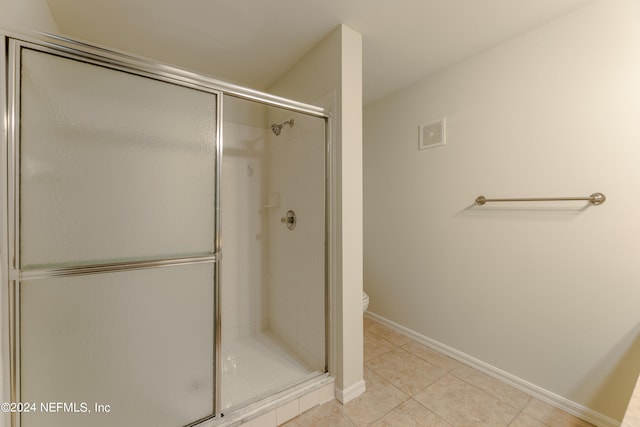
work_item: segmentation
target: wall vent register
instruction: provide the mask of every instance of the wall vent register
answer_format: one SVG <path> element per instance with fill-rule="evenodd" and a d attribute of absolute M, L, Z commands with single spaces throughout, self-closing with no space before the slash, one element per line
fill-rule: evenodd
<path fill-rule="evenodd" d="M 446 144 L 446 123 L 444 118 L 439 120 L 421 125 L 419 128 L 419 149 L 422 150 L 442 146 Z"/>

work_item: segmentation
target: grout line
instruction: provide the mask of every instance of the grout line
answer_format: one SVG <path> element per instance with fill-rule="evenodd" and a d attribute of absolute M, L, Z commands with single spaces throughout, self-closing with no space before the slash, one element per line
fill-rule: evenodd
<path fill-rule="evenodd" d="M 426 409 L 428 411 L 433 414 L 446 424 L 449 426 L 454 427 L 451 423 L 450 423 L 444 418 L 440 415 L 417 400 L 412 397 L 411 400 L 412 400 L 422 407 Z"/>

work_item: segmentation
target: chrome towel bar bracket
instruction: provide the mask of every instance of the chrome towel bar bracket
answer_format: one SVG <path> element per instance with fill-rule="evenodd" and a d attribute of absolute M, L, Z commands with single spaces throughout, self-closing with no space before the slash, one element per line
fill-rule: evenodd
<path fill-rule="evenodd" d="M 571 197 L 549 198 L 511 198 L 493 199 L 489 199 L 484 196 L 478 196 L 474 202 L 478 205 L 483 205 L 488 202 L 520 202 L 543 201 L 587 201 L 594 205 L 599 205 L 605 202 L 606 198 L 604 194 L 600 193 L 594 193 L 587 197 Z"/>

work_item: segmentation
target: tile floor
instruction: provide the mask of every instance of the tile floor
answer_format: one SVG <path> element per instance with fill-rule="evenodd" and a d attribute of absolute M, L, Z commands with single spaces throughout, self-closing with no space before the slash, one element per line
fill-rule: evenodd
<path fill-rule="evenodd" d="M 587 427 L 592 425 L 443 355 L 404 336 L 365 316 L 364 347 L 364 373 L 367 389 L 364 394 L 343 406 L 334 400 L 311 409 L 284 425 L 288 427 L 352 427 L 356 426 L 395 427 L 429 426 L 440 427 L 479 427 L 483 426 L 502 427 Z"/>

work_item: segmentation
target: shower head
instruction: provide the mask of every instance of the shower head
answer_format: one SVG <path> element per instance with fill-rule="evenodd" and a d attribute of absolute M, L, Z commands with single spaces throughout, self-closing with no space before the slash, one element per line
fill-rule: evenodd
<path fill-rule="evenodd" d="M 276 136 L 280 134 L 281 133 L 282 125 L 280 124 L 281 125 L 276 124 L 272 124 L 271 127 L 271 129 Z"/>
<path fill-rule="evenodd" d="M 290 119 L 290 120 L 283 122 L 279 124 L 273 124 L 271 125 L 271 129 L 276 136 L 280 134 L 282 129 L 285 125 L 289 125 L 291 127 L 295 126 L 294 125 L 294 119 Z"/>

